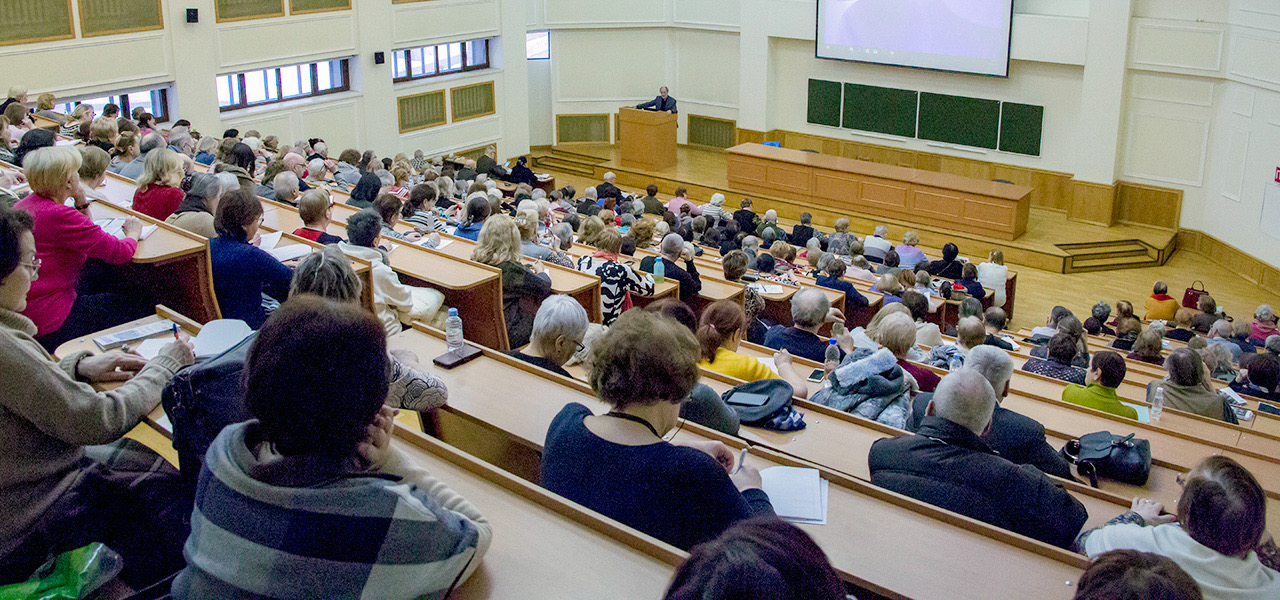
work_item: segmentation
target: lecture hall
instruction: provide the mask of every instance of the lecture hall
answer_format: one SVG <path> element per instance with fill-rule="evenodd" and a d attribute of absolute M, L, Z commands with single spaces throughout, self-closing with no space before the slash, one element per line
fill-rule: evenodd
<path fill-rule="evenodd" d="M 1280 584 L 1280 326 L 1280 5 L 1273 0 L 154 0 L 5 0 L 0 18 L 0 462 L 0 598 L 130 599 L 1143 600 L 1279 600 Z"/>

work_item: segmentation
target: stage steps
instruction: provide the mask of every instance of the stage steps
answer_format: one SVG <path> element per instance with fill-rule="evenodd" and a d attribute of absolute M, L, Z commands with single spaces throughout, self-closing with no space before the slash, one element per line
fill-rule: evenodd
<path fill-rule="evenodd" d="M 1167 255 L 1162 249 L 1156 248 L 1140 240 L 1115 240 L 1088 243 L 1058 244 L 1057 247 L 1068 254 L 1065 264 L 1065 273 L 1076 273 L 1160 266 L 1167 260 Z"/>
<path fill-rule="evenodd" d="M 595 165 L 607 162 L 608 159 L 581 153 L 572 152 L 557 148 L 544 147 L 531 151 L 533 165 L 542 169 L 559 171 L 589 177 L 596 177 Z"/>

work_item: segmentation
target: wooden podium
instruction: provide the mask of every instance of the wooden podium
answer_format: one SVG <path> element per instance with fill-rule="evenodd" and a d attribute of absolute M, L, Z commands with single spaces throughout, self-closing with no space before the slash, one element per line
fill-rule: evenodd
<path fill-rule="evenodd" d="M 617 116 L 620 127 L 620 140 L 623 165 L 654 171 L 674 167 L 676 163 L 676 141 L 677 115 L 664 112 L 641 110 L 630 107 L 622 107 Z"/>

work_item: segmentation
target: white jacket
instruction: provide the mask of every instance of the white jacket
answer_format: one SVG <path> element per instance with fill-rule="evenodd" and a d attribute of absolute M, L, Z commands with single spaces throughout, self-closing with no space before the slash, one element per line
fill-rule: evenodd
<path fill-rule="evenodd" d="M 401 322 L 411 322 L 414 318 L 430 320 L 439 309 L 443 301 L 443 297 L 438 291 L 427 288 L 417 288 L 401 283 L 393 269 L 385 261 L 383 253 L 376 249 L 353 245 L 347 242 L 339 242 L 338 248 L 349 256 L 370 262 L 372 266 L 373 294 L 375 309 L 389 336 L 402 332 Z M 435 296 L 440 296 L 437 302 Z"/>
<path fill-rule="evenodd" d="M 1146 527 L 1134 524 L 1116 524 L 1105 526 L 1088 534 L 1084 541 L 1084 551 L 1091 557 L 1116 549 L 1129 549 L 1154 553 L 1170 558 L 1199 583 L 1204 600 L 1273 600 L 1280 597 L 1280 574 L 1262 565 L 1254 551 L 1243 559 L 1223 555 L 1198 543 L 1177 524 L 1169 524 L 1152 527 Z"/>

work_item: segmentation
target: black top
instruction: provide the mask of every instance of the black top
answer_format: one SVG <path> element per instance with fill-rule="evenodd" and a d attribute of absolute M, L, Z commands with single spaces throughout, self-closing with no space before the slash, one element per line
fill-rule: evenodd
<path fill-rule="evenodd" d="M 778 350 L 785 349 L 792 355 L 802 357 L 820 363 L 824 362 L 826 350 L 829 344 L 826 340 L 819 338 L 816 334 L 794 327 L 788 327 L 781 325 L 773 325 L 766 333 L 764 339 L 764 345 L 770 348 Z M 840 350 L 841 361 L 845 353 Z"/>
<path fill-rule="evenodd" d="M 597 197 L 601 199 L 609 197 L 617 199 L 622 199 L 622 192 L 617 186 L 607 182 L 602 182 L 596 186 Z"/>
<path fill-rule="evenodd" d="M 928 270 L 931 275 L 941 278 L 950 279 L 958 279 L 962 276 L 963 268 L 963 263 L 957 260 L 936 260 L 929 264 Z"/>
<path fill-rule="evenodd" d="M 737 223 L 739 230 L 754 234 L 757 226 L 756 225 L 759 220 L 758 215 L 749 209 L 739 209 L 733 213 L 733 218 Z"/>
<path fill-rule="evenodd" d="M 989 446 L 968 429 L 935 415 L 923 419 L 916 435 L 877 440 L 872 446 L 869 455 L 869 465 L 873 484 L 1008 530 L 1063 548 L 1069 548 L 1088 516 L 1083 505 L 1043 473 L 1029 465 L 1017 465 L 994 453 Z"/>
<path fill-rule="evenodd" d="M 472 181 L 476 179 L 477 171 L 470 169 L 464 168 L 457 171 L 455 175 L 455 181 Z"/>
<path fill-rule="evenodd" d="M 1074 478 L 1070 465 L 1047 441 L 1044 427 L 1038 421 L 997 405 L 994 411 L 990 431 L 981 439 L 989 445 L 992 450 L 1015 464 L 1025 464 L 1033 466 L 1046 474 L 1070 480 Z M 905 428 L 915 432 L 924 421 L 927 406 L 934 396 L 926 392 L 917 395 L 912 404 L 912 413 Z"/>
<path fill-rule="evenodd" d="M 502 272 L 503 304 L 505 322 L 511 347 L 523 347 L 529 343 L 535 316 L 542 301 L 552 293 L 550 278 L 546 273 L 535 274 L 521 262 L 507 261 L 498 266 Z"/>
<path fill-rule="evenodd" d="M 1166 331 L 1165 337 L 1171 339 L 1184 342 L 1189 342 L 1197 333 L 1189 329 L 1180 329 L 1176 328 Z"/>
<path fill-rule="evenodd" d="M 693 261 L 686 261 L 683 269 L 667 258 L 663 257 L 664 265 L 664 277 L 679 282 L 679 295 L 682 302 L 688 303 L 701 291 L 701 281 Z M 656 257 L 648 256 L 641 261 L 640 270 L 652 274 Z"/>
<path fill-rule="evenodd" d="M 790 243 L 795 246 L 800 247 L 806 246 L 809 239 L 814 236 L 815 231 L 812 227 L 800 224 L 793 226 L 793 231 L 790 237 Z"/>
<path fill-rule="evenodd" d="M 722 465 L 702 451 L 665 442 L 636 446 L 618 445 L 594 434 L 585 426 L 584 419 L 592 414 L 588 407 L 572 402 L 556 416 L 547 433 L 541 467 L 541 483 L 547 489 L 625 524 L 685 550 L 717 536 L 734 522 L 756 516 L 774 514 L 767 496 L 761 489 L 738 492 Z"/>
<path fill-rule="evenodd" d="M 993 334 L 988 333 L 984 342 L 985 345 L 991 345 L 1011 352 L 1013 349 L 1012 345 L 1007 341 Z"/>
<path fill-rule="evenodd" d="M 510 350 L 509 355 L 518 359 L 566 377 L 572 376 L 560 366 L 550 359 L 543 357 L 537 357 L 526 354 L 517 350 Z"/>

